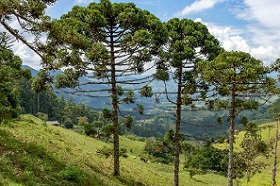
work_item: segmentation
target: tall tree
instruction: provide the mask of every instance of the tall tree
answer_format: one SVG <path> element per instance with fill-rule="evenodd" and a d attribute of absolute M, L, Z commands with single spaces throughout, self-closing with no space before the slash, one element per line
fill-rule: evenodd
<path fill-rule="evenodd" d="M 208 103 L 214 103 L 218 109 L 229 109 L 229 131 L 228 174 L 228 186 L 233 186 L 233 165 L 234 133 L 235 119 L 240 111 L 247 110 L 257 109 L 259 104 L 261 104 L 257 97 L 266 97 L 270 91 L 275 88 L 275 80 L 266 76 L 269 70 L 261 61 L 251 57 L 248 53 L 240 52 L 224 52 L 210 62 L 201 61 L 199 64 L 199 70 L 205 80 L 213 84 L 215 91 L 219 94 L 214 101 Z"/>
<path fill-rule="evenodd" d="M 0 25 L 8 32 L 18 40 L 22 41 L 26 45 L 36 53 L 42 57 L 35 45 L 31 42 L 27 41 L 25 37 L 24 38 L 24 33 L 28 33 L 34 35 L 37 40 L 40 35 L 40 33 L 46 29 L 47 24 L 46 24 L 49 19 L 48 17 L 44 15 L 44 10 L 50 5 L 57 0 L 0 0 Z M 13 21 L 17 22 L 18 25 L 15 24 L 9 24 Z M 19 24 L 20 30 L 16 29 Z M 12 26 L 17 25 L 14 27 Z"/>
<path fill-rule="evenodd" d="M 164 42 L 165 34 L 161 21 L 149 12 L 138 8 L 132 3 L 112 3 L 108 0 L 101 0 L 100 3 L 91 3 L 86 7 L 75 6 L 71 11 L 64 15 L 58 20 L 54 20 L 50 31 L 48 34 L 47 46 L 40 46 L 47 54 L 44 59 L 44 67 L 46 74 L 50 70 L 65 69 L 63 74 L 59 74 L 56 78 L 55 82 L 56 86 L 61 88 L 70 87 L 74 89 L 71 93 L 78 93 L 84 96 L 99 97 L 111 97 L 112 111 L 108 112 L 106 116 L 111 119 L 114 127 L 114 175 L 120 175 L 119 160 L 119 103 L 135 103 L 134 93 L 128 86 L 141 84 L 145 85 L 140 92 L 143 95 L 148 97 L 152 96 L 151 87 L 146 85 L 154 78 L 151 76 L 135 76 L 135 74 L 143 74 L 147 71 L 144 68 L 145 63 L 151 61 L 159 46 Z M 130 116 L 125 116 L 125 123 L 130 125 L 133 120 Z M 138 104 L 137 110 L 143 113 L 143 107 Z M 43 85 L 41 80 L 37 78 L 37 85 Z M 45 78 L 48 76 L 41 76 L 46 80 L 52 80 Z M 121 87 L 122 84 L 127 86 L 125 88 Z M 81 81 L 83 76 L 87 77 Z"/>
<path fill-rule="evenodd" d="M 279 128 L 280 109 L 280 99 L 279 99 L 271 105 L 269 109 L 269 112 L 272 117 L 276 120 L 275 129 L 274 152 L 273 151 L 274 158 L 273 156 L 274 160 L 272 171 L 272 186 L 276 186 L 277 185 L 276 182 L 277 164 L 277 160 L 278 156 L 277 155 L 278 143 L 279 135 L 279 131 L 278 126 Z"/>
<path fill-rule="evenodd" d="M 30 78 L 30 72 L 25 70 L 21 69 L 22 62 L 20 58 L 18 56 L 14 55 L 11 49 L 6 48 L 9 44 L 10 40 L 5 33 L 1 33 L 0 36 L 0 40 L 2 41 L 0 47 L 0 123 L 4 120 L 14 118 L 18 116 L 20 111 L 18 94 L 19 92 L 19 82 L 20 78 L 24 76 Z"/>
<path fill-rule="evenodd" d="M 222 50 L 217 39 L 214 38 L 209 32 L 206 26 L 199 22 L 194 22 L 190 20 L 174 18 L 166 23 L 166 27 L 169 34 L 169 38 L 166 44 L 162 48 L 161 54 L 159 59 L 155 76 L 158 79 L 163 81 L 165 85 L 165 94 L 169 102 L 170 102 L 176 106 L 176 120 L 175 131 L 171 136 L 175 150 L 174 157 L 175 155 L 174 166 L 174 185 L 179 186 L 179 166 L 180 160 L 179 158 L 181 150 L 181 143 L 183 139 L 182 135 L 180 131 L 181 125 L 181 118 L 182 106 L 191 106 L 197 99 L 192 96 L 196 94 L 205 97 L 207 88 L 206 84 L 200 81 L 199 77 L 197 75 L 197 62 L 203 58 L 212 60 Z M 169 78 L 170 71 L 173 71 L 172 78 L 177 85 L 177 92 L 172 92 L 168 91 L 168 87 L 166 86 L 166 82 Z M 173 101 L 169 94 L 176 94 L 176 99 Z"/>

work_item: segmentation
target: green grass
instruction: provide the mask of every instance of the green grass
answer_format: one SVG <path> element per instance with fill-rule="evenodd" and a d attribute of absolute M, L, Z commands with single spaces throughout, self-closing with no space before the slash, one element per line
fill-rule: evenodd
<path fill-rule="evenodd" d="M 270 186 L 271 184 L 272 167 L 273 163 L 273 151 L 275 135 L 275 122 L 271 122 L 271 123 L 262 124 L 258 126 L 260 129 L 262 138 L 269 146 L 271 148 L 270 157 L 267 159 L 263 157 L 258 159 L 261 161 L 265 163 L 266 164 L 266 168 L 261 171 L 261 172 L 254 175 L 248 185 L 251 186 Z M 241 150 L 240 145 L 242 140 L 245 133 L 246 132 L 242 131 L 235 135 L 235 139 L 234 150 L 237 152 Z M 277 168 L 278 172 L 276 174 L 276 181 L 279 185 L 280 181 L 280 171 L 279 173 L 280 167 L 280 161 L 278 157 L 277 162 Z M 222 143 L 224 144 L 220 144 L 214 145 L 217 147 L 223 149 L 228 148 L 228 144 L 226 143 Z M 246 185 L 246 181 L 243 177 L 243 179 L 238 180 L 239 184 L 242 185 Z M 280 144 L 278 141 L 278 155 L 279 157 L 280 149 Z"/>
<path fill-rule="evenodd" d="M 120 158 L 121 168 L 121 176 L 116 178 L 112 176 L 113 168 L 113 161 L 112 157 L 106 158 L 95 151 L 106 146 L 111 147 L 112 145 L 94 139 L 60 127 L 48 126 L 41 120 L 31 115 L 22 115 L 19 120 L 5 124 L 0 125 L 0 185 L 9 186 L 34 186 L 55 186 L 88 185 L 92 186 L 97 185 L 119 186 L 123 185 L 134 186 L 132 185 L 164 186 L 173 185 L 173 166 L 155 163 L 145 163 L 138 158 L 143 154 L 144 142 L 130 140 L 129 138 L 120 137 L 120 145 L 128 150 L 128 158 Z M 181 186 L 223 186 L 227 184 L 226 178 L 222 176 L 214 174 L 196 175 L 190 178 L 188 172 L 184 171 L 181 166 L 180 179 Z"/>

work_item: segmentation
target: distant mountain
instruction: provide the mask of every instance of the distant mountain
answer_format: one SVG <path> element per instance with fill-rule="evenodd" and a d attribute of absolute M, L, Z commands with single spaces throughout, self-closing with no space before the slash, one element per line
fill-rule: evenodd
<path fill-rule="evenodd" d="M 38 72 L 38 70 L 36 70 L 31 67 L 27 65 L 22 65 L 22 69 L 30 69 L 32 76 L 36 76 Z"/>

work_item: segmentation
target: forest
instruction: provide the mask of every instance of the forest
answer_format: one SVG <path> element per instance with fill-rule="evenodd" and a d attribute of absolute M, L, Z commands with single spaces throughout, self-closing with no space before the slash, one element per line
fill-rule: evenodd
<path fill-rule="evenodd" d="M 140 9 L 134 3 L 113 3 L 108 0 L 90 3 L 87 7 L 76 6 L 56 20 L 45 14 L 45 8 L 56 0 L 34 1 L 25 0 L 17 1 L 2 0 L 0 4 L 1 25 L 0 42 L 0 126 L 15 121 L 28 113 L 45 122 L 58 120 L 60 127 L 111 145 L 97 150 L 99 154 L 112 158 L 113 176 L 122 177 L 122 163 L 119 158 L 128 158 L 128 150 L 119 143 L 124 138 L 144 143 L 141 161 L 145 162 L 152 161 L 161 164 L 173 164 L 173 186 L 180 185 L 179 176 L 182 168 L 189 172 L 190 177 L 211 172 L 226 177 L 228 186 L 233 186 L 236 179 L 245 178 L 247 186 L 255 174 L 267 167 L 261 158 L 273 157 L 275 161 L 272 173 L 272 185 L 276 185 L 278 126 L 276 126 L 275 141 L 266 142 L 262 137 L 259 125 L 278 120 L 280 105 L 278 79 L 280 57 L 270 66 L 265 66 L 262 61 L 243 51 L 226 51 L 208 30 L 206 25 L 187 19 L 174 18 L 164 22 L 148 11 Z M 20 40 L 40 57 L 42 66 L 40 72 L 22 64 L 22 59 L 14 54 L 12 47 L 16 40 Z M 34 42 L 29 41 L 8 23 L 15 18 L 21 29 L 34 37 Z M 242 131 L 244 135 L 236 151 L 236 135 Z M 5 151 L 0 149 L 0 156 L 5 156 Z M 46 41 L 41 41 L 42 34 L 46 35 Z M 6 146 L 0 142 L 0 147 Z"/>

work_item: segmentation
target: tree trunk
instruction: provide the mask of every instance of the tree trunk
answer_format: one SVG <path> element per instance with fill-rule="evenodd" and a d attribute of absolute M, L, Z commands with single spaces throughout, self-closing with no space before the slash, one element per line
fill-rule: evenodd
<path fill-rule="evenodd" d="M 181 66 L 178 70 L 178 86 L 177 93 L 176 112 L 176 124 L 175 128 L 174 145 L 175 150 L 174 157 L 174 186 L 178 186 L 179 184 L 179 171 L 180 159 L 181 143 L 180 145 L 181 139 L 180 131 L 181 119 L 181 112 L 182 102 L 181 98 L 182 84 L 182 68 Z"/>
<path fill-rule="evenodd" d="M 235 89 L 235 85 L 233 82 L 231 92 L 231 99 L 230 116 L 229 114 L 230 120 L 229 137 L 229 144 L 228 161 L 228 171 L 227 176 L 228 182 L 228 186 L 233 186 L 233 158 L 234 136 L 234 129 L 235 111 L 235 104 L 236 94 Z"/>
<path fill-rule="evenodd" d="M 276 179 L 277 163 L 277 154 L 278 138 L 278 131 L 279 119 L 277 119 L 276 126 L 275 138 L 274 151 L 274 160 L 272 172 L 272 186 L 276 186 L 277 185 L 276 183 Z"/>
<path fill-rule="evenodd" d="M 116 74 L 115 63 L 114 48 L 114 44 L 113 29 L 111 26 L 110 35 L 110 53 L 111 71 L 111 75 L 112 95 L 112 112 L 113 118 L 112 118 L 114 129 L 113 139 L 114 149 L 114 171 L 113 175 L 115 176 L 119 176 L 120 174 L 119 152 L 119 134 L 118 115 L 118 104 L 117 93 Z"/>

